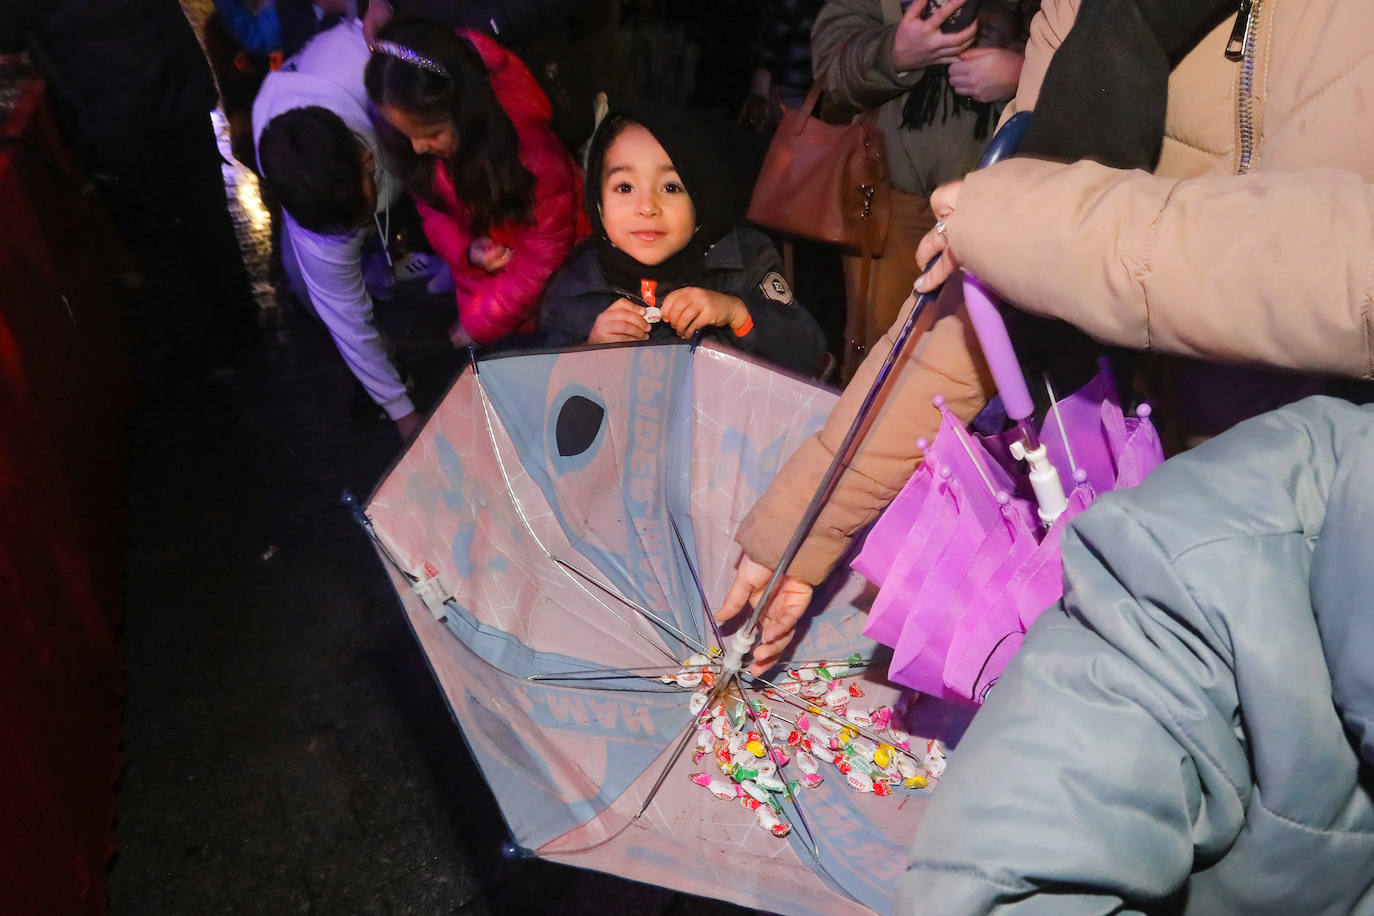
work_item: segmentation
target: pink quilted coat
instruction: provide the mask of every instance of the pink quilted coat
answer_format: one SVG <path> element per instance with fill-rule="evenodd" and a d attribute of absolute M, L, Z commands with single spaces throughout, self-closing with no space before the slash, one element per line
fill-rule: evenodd
<path fill-rule="evenodd" d="M 534 224 L 498 226 L 489 234 L 495 242 L 511 247 L 513 254 L 504 270 L 491 274 L 468 263 L 467 250 L 473 239 L 467 205 L 456 199 L 452 184 L 441 163 L 436 163 L 435 188 L 444 205 L 441 210 L 418 201 L 425 233 L 434 249 L 449 265 L 454 276 L 456 303 L 463 328 L 480 345 L 490 345 L 510 335 L 534 331 L 540 295 L 548 278 L 563 262 L 574 244 L 590 231 L 582 207 L 581 172 L 551 128 L 552 111 L 550 103 L 520 58 L 481 33 L 460 29 L 459 34 L 475 46 L 487 68 L 496 97 L 513 124 L 518 137 L 520 162 L 536 177 Z"/>

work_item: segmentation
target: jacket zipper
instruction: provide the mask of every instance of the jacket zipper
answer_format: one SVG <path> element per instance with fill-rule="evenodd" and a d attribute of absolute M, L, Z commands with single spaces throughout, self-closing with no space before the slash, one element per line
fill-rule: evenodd
<path fill-rule="evenodd" d="M 1253 88 L 1258 22 L 1264 0 L 1241 0 L 1240 8 L 1226 50 L 1227 59 L 1242 61 L 1238 90 L 1239 152 L 1236 174 L 1248 173 L 1254 150 L 1254 109 Z"/>

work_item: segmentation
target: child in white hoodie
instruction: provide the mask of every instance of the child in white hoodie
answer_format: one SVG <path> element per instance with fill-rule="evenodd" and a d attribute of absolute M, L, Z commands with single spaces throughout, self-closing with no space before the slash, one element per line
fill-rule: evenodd
<path fill-rule="evenodd" d="M 363 74 L 370 53 L 359 23 L 350 20 L 322 33 L 266 79 L 253 105 L 253 125 L 261 173 L 283 204 L 285 212 L 282 251 L 283 264 L 294 291 L 309 303 L 328 329 L 342 358 L 364 389 L 395 424 L 403 440 L 418 429 L 421 419 L 373 321 L 372 298 L 364 281 L 363 254 L 369 238 L 380 231 L 384 242 L 389 209 L 401 193 L 400 182 L 386 170 L 378 153 L 376 132 L 369 117 Z"/>

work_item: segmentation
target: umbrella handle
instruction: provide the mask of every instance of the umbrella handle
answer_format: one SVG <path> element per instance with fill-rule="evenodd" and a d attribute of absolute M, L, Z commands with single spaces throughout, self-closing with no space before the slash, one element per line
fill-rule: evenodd
<path fill-rule="evenodd" d="M 1013 345 L 995 298 L 976 276 L 966 274 L 963 281 L 965 303 L 970 319 L 1009 418 L 1020 421 L 1030 417 L 1034 411 L 1034 405 Z"/>
<path fill-rule="evenodd" d="M 971 274 L 966 274 L 963 282 L 966 307 L 1009 418 L 1020 421 L 1031 416 L 1035 408 L 995 297 Z M 985 149 L 979 163 L 979 168 L 988 167 L 1013 154 L 1019 146 L 1031 124 L 1032 112 L 1020 112 L 1010 118 L 994 136 Z"/>

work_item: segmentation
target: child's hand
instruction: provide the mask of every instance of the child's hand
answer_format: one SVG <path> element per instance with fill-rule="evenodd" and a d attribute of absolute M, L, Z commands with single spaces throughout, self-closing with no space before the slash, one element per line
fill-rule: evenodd
<path fill-rule="evenodd" d="M 598 316 L 588 338 L 588 343 L 604 343 L 645 340 L 649 337 L 650 325 L 644 316 L 645 309 L 623 297 L 616 300 Z"/>
<path fill-rule="evenodd" d="M 664 297 L 661 308 L 663 320 L 669 323 L 683 339 L 691 338 L 697 331 L 710 326 L 730 326 L 733 330 L 742 327 L 748 322 L 750 315 L 742 300 L 736 297 L 696 287 L 685 287 L 673 291 Z"/>
<path fill-rule="evenodd" d="M 510 260 L 513 253 L 512 249 L 498 244 L 486 237 L 478 237 L 471 242 L 467 255 L 470 264 L 489 273 L 495 273 L 504 269 Z"/>

